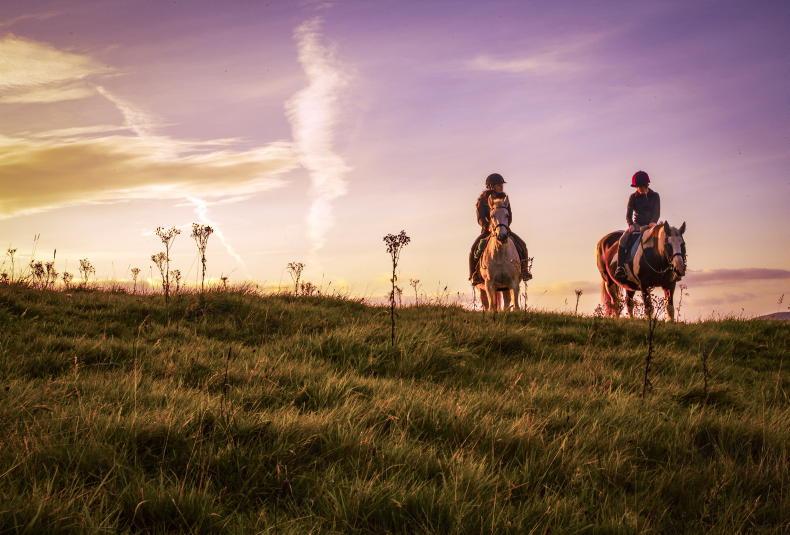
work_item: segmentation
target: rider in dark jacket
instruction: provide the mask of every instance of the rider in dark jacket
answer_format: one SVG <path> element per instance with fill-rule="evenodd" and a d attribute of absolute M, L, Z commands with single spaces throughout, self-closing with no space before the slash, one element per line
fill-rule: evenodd
<path fill-rule="evenodd" d="M 628 228 L 620 238 L 615 279 L 624 282 L 628 279 L 625 270 L 625 262 L 632 239 L 644 226 L 657 223 L 660 216 L 660 198 L 658 193 L 649 188 L 650 180 L 649 175 L 643 171 L 639 171 L 633 175 L 631 186 L 638 189 L 629 198 L 627 207 L 626 220 L 628 224 Z"/>
<path fill-rule="evenodd" d="M 477 221 L 481 228 L 481 233 L 474 241 L 469 257 L 469 278 L 473 285 L 479 284 L 483 282 L 478 270 L 479 259 L 482 252 L 481 241 L 487 238 L 490 234 L 489 226 L 490 218 L 488 199 L 492 194 L 502 193 L 505 182 L 504 178 L 499 173 L 493 173 L 486 178 L 486 188 L 479 197 L 476 204 Z M 510 229 L 509 234 L 513 241 L 521 261 L 521 278 L 526 281 L 532 278 L 528 268 L 527 247 L 525 242 Z M 507 206 L 508 214 L 508 226 L 512 221 L 512 212 L 509 202 Z"/>

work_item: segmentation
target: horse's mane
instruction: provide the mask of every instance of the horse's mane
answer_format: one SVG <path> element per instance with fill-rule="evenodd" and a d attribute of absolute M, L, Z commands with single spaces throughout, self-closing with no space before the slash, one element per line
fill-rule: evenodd
<path fill-rule="evenodd" d="M 507 195 L 503 192 L 493 192 L 489 197 L 489 201 L 492 207 L 495 208 L 505 207 L 509 205 L 509 200 Z"/>

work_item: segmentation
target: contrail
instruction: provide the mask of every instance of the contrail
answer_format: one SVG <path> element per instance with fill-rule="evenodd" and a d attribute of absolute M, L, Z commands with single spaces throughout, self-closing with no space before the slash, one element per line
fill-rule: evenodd
<path fill-rule="evenodd" d="M 305 22 L 296 29 L 294 35 L 298 46 L 299 60 L 308 78 L 308 86 L 297 93 L 287 102 L 286 109 L 300 161 L 310 174 L 312 203 L 307 216 L 308 234 L 313 254 L 325 245 L 327 233 L 333 224 L 333 201 L 347 192 L 345 175 L 350 169 L 341 157 L 332 150 L 333 133 L 337 120 L 337 105 L 341 90 L 347 83 L 347 76 L 341 69 L 331 50 L 322 44 L 320 31 L 321 19 L 317 17 Z"/>
<path fill-rule="evenodd" d="M 204 224 L 211 226 L 215 234 L 225 248 L 228 253 L 242 268 L 248 278 L 250 277 L 248 269 L 245 262 L 228 241 L 219 227 L 216 222 L 210 219 L 207 212 L 208 204 L 205 200 L 191 196 L 186 198 L 195 206 L 195 212 L 199 220 Z"/>
<path fill-rule="evenodd" d="M 147 137 L 151 135 L 151 131 L 154 125 L 150 116 L 125 100 L 118 97 L 101 86 L 95 85 L 96 91 L 109 101 L 120 111 L 124 118 L 125 125 L 133 131 L 140 137 Z"/>

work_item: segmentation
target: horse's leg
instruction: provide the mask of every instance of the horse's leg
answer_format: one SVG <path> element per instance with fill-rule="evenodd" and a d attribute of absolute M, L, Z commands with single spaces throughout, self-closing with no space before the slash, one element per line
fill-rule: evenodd
<path fill-rule="evenodd" d="M 646 317 L 651 318 L 653 317 L 654 310 L 653 309 L 652 295 L 650 289 L 644 290 L 642 292 L 643 301 L 645 312 Z"/>
<path fill-rule="evenodd" d="M 626 301 L 627 311 L 630 318 L 633 319 L 634 315 L 634 299 L 635 291 L 630 290 L 626 290 Z"/>
<path fill-rule="evenodd" d="M 670 286 L 664 288 L 665 300 L 666 312 L 670 321 L 675 322 L 674 299 L 675 283 L 673 282 Z"/>
<path fill-rule="evenodd" d="M 511 301 L 511 297 L 510 292 L 509 290 L 505 290 L 500 292 L 502 296 L 502 310 L 507 311 L 510 309 Z"/>
<path fill-rule="evenodd" d="M 478 289 L 480 295 L 480 299 L 481 305 L 484 311 L 490 310 L 490 304 L 488 298 L 487 290 L 483 287 L 481 285 Z"/>
<path fill-rule="evenodd" d="M 519 298 L 520 280 L 511 290 L 512 296 L 513 306 L 512 310 L 519 310 L 520 308 Z"/>
<path fill-rule="evenodd" d="M 489 310 L 497 311 L 499 306 L 497 294 L 495 286 L 490 281 L 486 281 L 485 286 L 485 290 L 487 294 L 489 303 Z"/>

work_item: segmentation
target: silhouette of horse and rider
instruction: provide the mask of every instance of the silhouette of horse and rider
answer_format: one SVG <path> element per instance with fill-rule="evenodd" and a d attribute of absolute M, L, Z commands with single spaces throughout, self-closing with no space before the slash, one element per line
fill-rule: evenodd
<path fill-rule="evenodd" d="M 635 291 L 641 291 L 647 314 L 652 314 L 652 301 L 648 297 L 652 288 L 660 287 L 664 290 L 667 316 L 674 321 L 674 293 L 677 282 L 685 275 L 686 267 L 685 222 L 678 229 L 665 222 L 660 225 L 660 195 L 650 188 L 650 177 L 645 171 L 638 171 L 632 176 L 631 185 L 636 190 L 629 198 L 626 211 L 627 229 L 608 233 L 596 245 L 596 261 L 602 280 L 602 298 L 606 315 L 619 316 L 621 311 L 620 289 L 625 290 L 628 315 L 633 317 Z M 484 310 L 519 309 L 519 288 L 521 281 L 530 281 L 528 249 L 525 242 L 511 230 L 512 210 L 509 199 L 504 192 L 505 181 L 501 174 L 495 173 L 486 177 L 485 188 L 476 202 L 477 219 L 482 231 L 474 241 L 469 256 L 469 278 L 473 286 L 479 290 Z"/>

